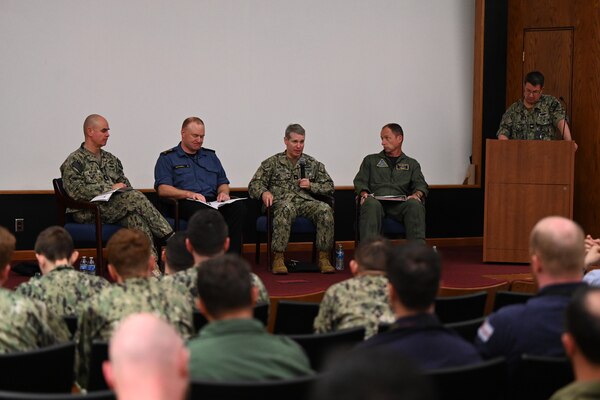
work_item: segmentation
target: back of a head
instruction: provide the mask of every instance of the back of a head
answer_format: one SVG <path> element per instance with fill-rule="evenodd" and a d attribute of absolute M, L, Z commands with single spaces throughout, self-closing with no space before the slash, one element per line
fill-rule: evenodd
<path fill-rule="evenodd" d="M 112 381 L 118 396 L 120 387 L 135 387 L 134 385 L 143 385 L 145 380 L 151 379 L 155 380 L 161 378 L 181 391 L 187 384 L 187 352 L 184 342 L 174 328 L 155 314 L 146 313 L 132 314 L 121 321 L 111 337 L 109 347 L 109 358 L 112 369 Z M 179 398 L 173 392 L 173 398 Z"/>
<path fill-rule="evenodd" d="M 561 278 L 572 276 L 576 278 L 579 276 L 584 266 L 585 251 L 584 234 L 582 229 L 573 221 L 563 217 L 552 216 L 544 218 L 535 225 L 530 236 L 530 253 L 537 256 L 545 267 L 545 271 L 550 277 Z"/>
<path fill-rule="evenodd" d="M 305 129 L 299 124 L 291 124 L 286 127 L 285 133 L 285 137 L 289 139 L 290 138 L 292 133 L 298 134 L 302 136 L 305 136 Z"/>
<path fill-rule="evenodd" d="M 538 86 L 544 87 L 544 76 L 541 72 L 537 71 L 531 71 L 525 76 L 523 84 L 529 83 L 534 86 Z"/>
<path fill-rule="evenodd" d="M 317 382 L 313 399 L 318 400 L 340 399 L 349 400 L 431 400 L 435 398 L 432 390 L 433 386 L 427 377 L 420 373 L 416 365 L 411 361 L 398 354 L 384 348 L 354 350 L 330 366 Z"/>
<path fill-rule="evenodd" d="M 38 236 L 35 243 L 35 253 L 42 255 L 51 262 L 55 262 L 56 260 L 69 259 L 74 251 L 74 244 L 71 236 L 63 227 L 57 226 L 51 226 L 51 227 L 44 229 Z"/>
<path fill-rule="evenodd" d="M 144 277 L 148 275 L 149 262 L 151 254 L 150 239 L 141 231 L 123 228 L 116 232 L 109 240 L 106 247 L 108 261 L 122 278 L 139 277 Z"/>
<path fill-rule="evenodd" d="M 362 241 L 361 241 L 355 252 L 354 257 L 358 265 L 360 271 L 385 271 L 387 262 L 392 248 L 391 243 L 387 239 L 380 237 L 375 237 Z"/>
<path fill-rule="evenodd" d="M 381 128 L 383 129 L 387 128 L 391 130 L 391 132 L 397 136 L 399 135 L 404 136 L 404 133 L 402 127 L 397 123 L 389 123 L 383 126 L 385 127 Z"/>
<path fill-rule="evenodd" d="M 187 232 L 179 231 L 172 235 L 168 240 L 165 249 L 166 262 L 172 272 L 182 271 L 191 267 L 194 265 L 194 260 L 192 255 L 186 248 L 185 240 L 187 236 Z"/>
<path fill-rule="evenodd" d="M 386 267 L 387 276 L 394 289 L 397 294 L 399 299 L 406 308 L 416 311 L 426 311 L 434 302 L 439 286 L 441 271 L 441 262 L 437 253 L 433 250 L 425 245 L 414 242 L 410 242 L 405 245 L 394 249 L 391 254 Z"/>
<path fill-rule="evenodd" d="M 187 232 L 187 236 L 196 254 L 203 256 L 210 257 L 223 252 L 226 240 L 228 236 L 228 227 L 221 213 L 213 209 L 198 210 L 188 221 Z"/>
<path fill-rule="evenodd" d="M 577 345 L 586 359 L 591 363 L 600 366 L 600 288 L 594 287 L 582 286 L 574 294 L 566 310 L 566 331 L 572 335 Z"/>
<path fill-rule="evenodd" d="M 0 271 L 3 271 L 6 266 L 10 263 L 16 244 L 16 240 L 14 236 L 5 228 L 0 226 Z"/>
<path fill-rule="evenodd" d="M 198 270 L 197 285 L 199 296 L 210 315 L 217 319 L 222 315 L 229 312 L 252 307 L 252 281 L 250 265 L 244 259 L 237 255 L 221 255 L 203 262 Z"/>

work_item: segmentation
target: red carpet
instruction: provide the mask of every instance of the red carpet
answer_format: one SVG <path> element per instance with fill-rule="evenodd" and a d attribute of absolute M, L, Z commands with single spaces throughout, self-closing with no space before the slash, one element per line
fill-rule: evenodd
<path fill-rule="evenodd" d="M 487 264 L 482 262 L 482 247 L 457 247 L 437 248 L 442 258 L 442 285 L 446 286 L 464 288 L 484 286 L 507 281 L 530 278 L 529 265 L 519 264 Z M 350 250 L 345 252 L 346 270 L 334 274 L 326 275 L 318 273 L 291 273 L 287 275 L 272 275 L 267 269 L 265 256 L 261 257 L 261 263 L 252 269 L 263 280 L 271 296 L 297 296 L 326 290 L 330 285 L 349 278 L 351 274 L 348 268 L 348 263 L 354 252 Z M 310 261 L 310 252 L 304 253 L 288 253 L 286 258 L 292 258 Z M 254 265 L 254 255 L 248 255 L 244 257 Z"/>
<path fill-rule="evenodd" d="M 455 247 L 437 248 L 442 258 L 442 286 L 465 288 L 483 286 L 506 281 L 530 278 L 529 265 L 517 264 L 487 264 L 482 262 L 482 246 L 474 247 Z M 353 255 L 353 251 L 349 250 L 345 252 L 345 271 L 325 275 L 317 272 L 305 273 L 291 273 L 287 275 L 273 275 L 267 270 L 266 257 L 263 253 L 260 265 L 254 265 L 254 254 L 246 254 L 245 258 L 253 265 L 253 270 L 264 282 L 270 295 L 275 297 L 288 296 L 298 296 L 323 291 L 333 284 L 352 277 L 347 264 Z M 29 279 L 11 271 L 10 275 L 5 287 L 10 289 Z M 287 257 L 306 261 L 310 260 L 310 252 L 304 253 L 287 253 Z"/>

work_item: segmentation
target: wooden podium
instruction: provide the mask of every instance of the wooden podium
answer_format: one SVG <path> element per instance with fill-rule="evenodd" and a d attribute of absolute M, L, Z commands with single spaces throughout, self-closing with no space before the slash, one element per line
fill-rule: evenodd
<path fill-rule="evenodd" d="M 510 140 L 506 141 L 487 139 L 486 144 L 487 149 L 486 162 L 484 235 L 483 262 L 505 262 L 528 263 L 530 259 L 529 252 L 529 235 L 533 227 L 541 218 L 552 215 L 557 215 L 572 218 L 573 208 L 574 152 L 573 141 L 535 141 Z"/>

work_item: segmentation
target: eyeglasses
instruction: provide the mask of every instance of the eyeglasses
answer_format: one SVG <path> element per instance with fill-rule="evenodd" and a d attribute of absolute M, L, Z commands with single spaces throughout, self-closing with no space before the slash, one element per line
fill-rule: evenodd
<path fill-rule="evenodd" d="M 525 89 L 525 94 L 528 95 L 533 95 L 537 96 L 537 95 L 541 94 L 541 90 L 533 90 Z"/>

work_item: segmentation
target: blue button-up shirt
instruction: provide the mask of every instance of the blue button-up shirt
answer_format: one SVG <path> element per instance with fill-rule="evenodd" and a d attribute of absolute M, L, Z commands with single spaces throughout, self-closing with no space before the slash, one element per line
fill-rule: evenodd
<path fill-rule="evenodd" d="M 178 146 L 161 153 L 157 161 L 154 172 L 155 178 L 154 188 L 158 189 L 159 185 L 166 184 L 182 190 L 186 190 L 204 195 L 207 199 L 216 198 L 218 186 L 230 183 L 220 161 L 213 150 L 202 148 L 194 155 L 186 155 L 179 142 Z"/>

